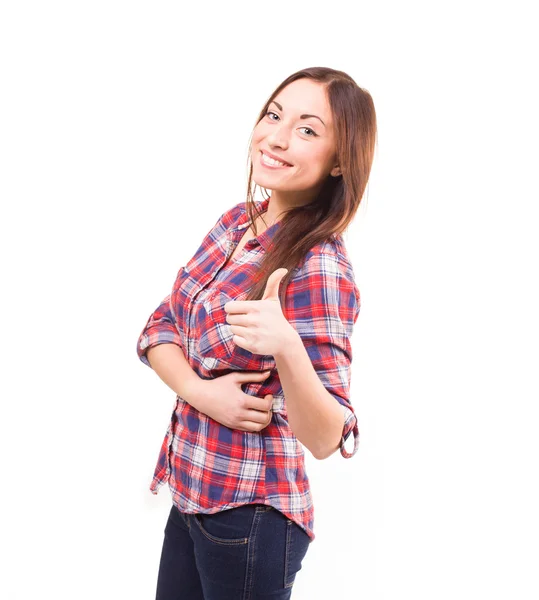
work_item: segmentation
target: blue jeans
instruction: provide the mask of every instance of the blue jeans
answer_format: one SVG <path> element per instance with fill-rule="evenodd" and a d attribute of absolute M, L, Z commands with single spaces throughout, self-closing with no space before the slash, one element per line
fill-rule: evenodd
<path fill-rule="evenodd" d="M 266 598 L 277 600 L 290 599 L 293 584 L 311 540 L 305 531 L 281 512 L 269 506 L 260 504 L 248 504 L 212 514 L 189 514 L 181 512 L 173 504 L 166 525 L 158 575 L 156 600 L 256 600 Z"/>

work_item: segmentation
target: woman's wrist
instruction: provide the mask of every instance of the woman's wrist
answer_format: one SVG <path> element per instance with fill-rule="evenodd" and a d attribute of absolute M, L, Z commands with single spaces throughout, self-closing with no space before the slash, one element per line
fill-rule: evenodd
<path fill-rule="evenodd" d="M 183 385 L 181 397 L 192 406 L 201 412 L 205 412 L 204 408 L 206 407 L 208 401 L 207 386 L 207 380 L 202 379 L 194 372 L 194 376 L 189 378 Z"/>
<path fill-rule="evenodd" d="M 206 390 L 200 384 L 204 381 L 190 365 L 185 356 L 182 347 L 173 343 L 163 343 L 151 348 L 147 351 L 148 359 L 152 368 L 167 386 L 177 395 L 198 409 L 204 394 L 201 390 Z"/>

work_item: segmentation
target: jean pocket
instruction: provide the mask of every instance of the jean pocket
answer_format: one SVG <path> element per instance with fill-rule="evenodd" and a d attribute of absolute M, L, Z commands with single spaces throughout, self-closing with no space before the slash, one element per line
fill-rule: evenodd
<path fill-rule="evenodd" d="M 290 588 L 293 586 L 297 573 L 302 569 L 302 562 L 308 550 L 311 539 L 302 527 L 287 517 L 286 534 L 285 561 L 284 588 Z"/>
<path fill-rule="evenodd" d="M 229 545 L 245 545 L 248 543 L 257 507 L 251 504 L 224 510 L 212 514 L 194 513 L 194 521 L 197 525 L 201 533 L 208 539 L 216 544 Z"/>

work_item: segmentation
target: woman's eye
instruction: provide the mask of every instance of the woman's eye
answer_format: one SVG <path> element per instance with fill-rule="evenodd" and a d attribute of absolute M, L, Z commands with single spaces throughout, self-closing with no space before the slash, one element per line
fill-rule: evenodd
<path fill-rule="evenodd" d="M 309 135 L 309 137 L 314 137 L 318 135 L 315 131 L 308 127 L 302 127 L 301 129 L 307 130 L 307 131 L 311 132 Z M 266 114 L 266 116 L 273 115 L 277 117 L 278 119 L 278 115 L 272 111 L 267 111 Z M 270 120 L 274 120 L 276 119 L 271 119 L 270 117 Z"/>

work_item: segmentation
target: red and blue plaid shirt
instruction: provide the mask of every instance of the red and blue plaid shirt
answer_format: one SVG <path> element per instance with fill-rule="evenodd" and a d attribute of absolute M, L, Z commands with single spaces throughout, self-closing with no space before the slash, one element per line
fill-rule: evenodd
<path fill-rule="evenodd" d="M 155 494 L 168 481 L 173 503 L 183 512 L 210 514 L 249 503 L 259 503 L 271 505 L 302 527 L 314 541 L 314 513 L 309 481 L 305 468 L 303 448 L 288 425 L 286 403 L 273 356 L 254 354 L 236 345 L 226 318 L 225 303 L 231 300 L 244 300 L 252 284 L 253 276 L 277 229 L 282 225 L 279 221 L 248 242 L 233 261 L 227 261 L 250 224 L 245 201 L 224 213 L 204 239 L 196 253 L 178 273 L 171 292 L 150 316 L 138 339 L 137 352 L 140 359 L 150 367 L 145 353 L 149 348 L 162 343 L 174 343 L 180 347 L 193 370 L 203 379 L 212 379 L 234 371 L 272 371 L 264 381 L 242 384 L 245 393 L 262 398 L 268 394 L 273 394 L 272 421 L 261 432 L 248 432 L 228 428 L 199 411 L 178 395 L 161 448 L 150 489 Z M 343 457 L 350 458 L 356 453 L 359 443 L 357 419 L 349 397 L 352 354 L 350 339 L 360 308 L 360 295 L 342 237 L 337 235 L 311 249 L 301 267 L 296 267 L 287 288 L 283 314 L 300 335 L 315 370 L 327 390 L 343 408 L 343 428 L 340 450 Z M 343 445 L 352 432 L 354 437 L 354 449 L 349 453 Z M 270 198 L 257 203 L 262 213 L 267 210 Z"/>

